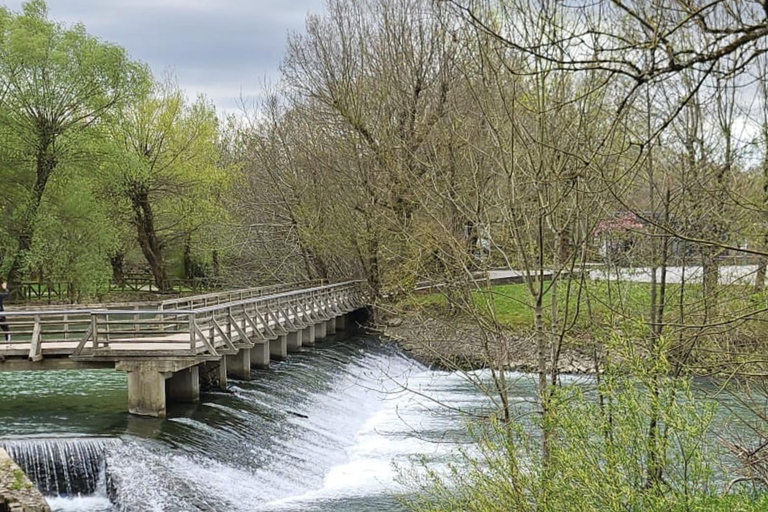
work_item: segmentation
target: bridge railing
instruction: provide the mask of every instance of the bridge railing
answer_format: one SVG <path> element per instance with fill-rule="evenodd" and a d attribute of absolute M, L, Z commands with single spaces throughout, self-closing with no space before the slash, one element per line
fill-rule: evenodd
<path fill-rule="evenodd" d="M 120 352 L 113 347 L 118 344 L 133 346 L 127 351 L 143 346 L 149 355 L 159 356 L 169 352 L 178 355 L 182 344 L 187 344 L 187 354 L 216 356 L 237 351 L 237 344 L 262 341 L 266 338 L 302 328 L 310 323 L 327 319 L 327 315 L 338 315 L 365 304 L 365 292 L 361 281 L 353 281 L 255 297 L 189 310 L 108 310 L 95 310 L 90 312 L 90 325 L 82 331 L 83 337 L 73 352 L 75 356 L 97 355 L 116 355 Z M 165 345 L 159 348 L 152 348 L 152 345 Z"/>
<path fill-rule="evenodd" d="M 274 329 L 282 330 L 293 322 L 309 321 L 312 314 L 317 315 L 340 305 L 357 301 L 362 305 L 363 290 L 360 281 L 330 285 L 321 285 L 299 290 L 290 290 L 298 284 L 254 288 L 219 294 L 208 294 L 208 301 L 230 297 L 231 301 L 188 310 L 143 308 L 137 303 L 131 309 L 44 309 L 29 311 L 7 311 L 2 313 L 13 340 L 6 343 L 0 330 L 0 354 L 7 356 L 26 356 L 35 361 L 42 359 L 44 345 L 46 355 L 92 354 L 113 344 L 171 344 L 175 347 L 181 342 L 188 342 L 189 353 L 198 354 L 207 350 L 206 341 L 213 346 L 225 346 L 233 340 L 255 336 L 257 342 Z M 198 299 L 188 303 L 191 307 L 206 299 Z"/>
<path fill-rule="evenodd" d="M 190 324 L 191 344 L 198 348 L 202 342 L 209 350 L 223 345 L 230 350 L 238 349 L 234 340 L 248 340 L 255 342 L 296 330 L 357 308 L 365 303 L 365 296 L 361 281 L 354 281 L 304 290 L 287 292 L 239 301 L 224 305 L 198 309 L 190 320 L 194 325 Z"/>
<path fill-rule="evenodd" d="M 198 295 L 165 300 L 158 303 L 158 310 L 164 311 L 163 317 L 167 319 L 173 316 L 170 310 L 190 310 L 254 298 L 283 292 L 293 290 L 311 288 L 321 286 L 326 282 L 323 280 L 311 280 L 307 281 L 273 285 Z M 184 315 L 180 315 L 178 319 L 183 321 Z"/>
<path fill-rule="evenodd" d="M 155 322 L 151 324 L 146 322 L 151 319 L 162 320 L 171 320 L 167 313 L 157 318 L 157 311 L 186 310 L 248 298 L 262 296 L 295 289 L 314 287 L 324 284 L 322 280 L 312 280 L 276 285 L 272 285 L 182 297 L 154 302 L 129 302 L 117 304 L 106 304 L 37 306 L 33 309 L 17 311 L 4 311 L 0 316 L 6 316 L 6 323 L 10 328 L 14 345 L 29 343 L 34 337 L 35 317 L 40 316 L 40 336 L 44 341 L 57 342 L 79 341 L 91 324 L 89 315 L 91 311 L 120 311 L 119 320 L 125 323 L 126 317 L 130 316 L 131 324 L 137 326 L 132 332 L 144 331 L 147 325 L 162 325 Z M 125 334 L 125 328 L 115 329 L 112 334 Z M 172 321 L 165 324 L 166 331 L 171 331 Z M 3 332 L 0 331 L 0 345 L 4 340 Z M 131 313 L 124 312 L 131 309 Z"/>

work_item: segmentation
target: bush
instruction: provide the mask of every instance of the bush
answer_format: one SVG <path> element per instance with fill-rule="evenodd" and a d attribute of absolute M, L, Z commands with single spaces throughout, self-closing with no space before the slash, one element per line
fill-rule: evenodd
<path fill-rule="evenodd" d="M 556 388 L 551 395 L 546 422 L 540 419 L 525 424 L 494 421 L 469 426 L 469 433 L 476 442 L 473 449 L 461 451 L 457 460 L 440 471 L 423 460 L 400 471 L 400 482 L 413 492 L 402 499 L 408 510 L 422 512 L 453 511 L 478 512 L 526 511 L 545 512 L 590 512 L 751 511 L 766 510 L 767 498 L 761 495 L 740 494 L 721 498 L 723 483 L 715 470 L 719 456 L 708 434 L 715 412 L 715 404 L 695 400 L 686 381 L 682 379 L 609 376 L 592 392 L 575 385 Z M 663 469 L 661 480 L 653 479 L 649 470 L 649 455 L 654 452 Z M 541 435 L 544 427 L 549 431 L 548 458 L 542 456 Z M 651 435 L 649 417 L 657 418 L 658 436 Z"/>

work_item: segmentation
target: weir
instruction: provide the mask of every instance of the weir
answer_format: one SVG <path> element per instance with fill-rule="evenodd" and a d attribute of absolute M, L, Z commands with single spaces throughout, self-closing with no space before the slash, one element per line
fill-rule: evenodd
<path fill-rule="evenodd" d="M 191 298 L 186 299 L 187 309 L 182 309 L 179 301 L 154 309 L 97 309 L 11 311 L 5 312 L 13 334 L 13 342 L 0 345 L 0 371 L 103 367 L 108 365 L 127 373 L 129 412 L 136 415 L 165 417 L 168 402 L 193 403 L 199 401 L 201 388 L 226 389 L 227 379 L 250 380 L 252 367 L 267 368 L 272 360 L 285 360 L 290 352 L 296 352 L 346 327 L 346 315 L 365 306 L 367 302 L 366 288 L 361 280 L 264 294 L 255 289 L 228 292 L 219 296 L 206 296 L 202 301 Z"/>
<path fill-rule="evenodd" d="M 0 444 L 44 495 L 64 495 L 93 494 L 101 486 L 105 485 L 106 453 L 120 444 L 120 439 L 109 437 L 60 437 L 42 438 L 31 437 L 0 440 Z"/>

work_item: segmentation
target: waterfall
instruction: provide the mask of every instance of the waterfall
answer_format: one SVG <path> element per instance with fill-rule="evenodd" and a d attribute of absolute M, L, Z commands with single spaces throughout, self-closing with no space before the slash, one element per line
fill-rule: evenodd
<path fill-rule="evenodd" d="M 0 439 L 0 446 L 5 449 L 14 460 L 45 495 L 70 496 L 92 494 L 104 485 L 106 453 L 120 444 L 120 440 L 113 437 L 85 436 L 83 437 L 30 437 L 7 439 Z"/>

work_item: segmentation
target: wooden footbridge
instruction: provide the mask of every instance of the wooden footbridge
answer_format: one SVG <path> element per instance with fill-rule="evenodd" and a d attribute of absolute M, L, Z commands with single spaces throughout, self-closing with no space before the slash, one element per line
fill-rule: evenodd
<path fill-rule="evenodd" d="M 271 359 L 284 359 L 288 353 L 346 327 L 348 314 L 365 306 L 368 300 L 364 283 L 359 280 L 335 284 L 309 283 L 254 288 L 182 298 L 153 303 L 124 304 L 117 306 L 62 309 L 49 308 L 4 312 L 12 335 L 10 343 L 0 338 L 0 371 L 113 367 L 128 374 L 129 412 L 140 415 L 165 416 L 167 401 L 199 402 L 201 384 L 225 388 L 228 375 L 240 379 L 250 379 L 251 367 L 267 367 Z"/>

